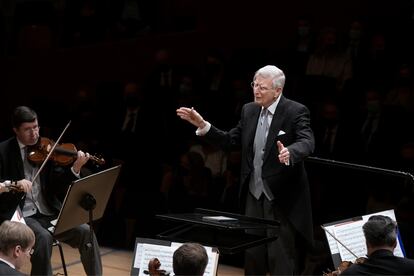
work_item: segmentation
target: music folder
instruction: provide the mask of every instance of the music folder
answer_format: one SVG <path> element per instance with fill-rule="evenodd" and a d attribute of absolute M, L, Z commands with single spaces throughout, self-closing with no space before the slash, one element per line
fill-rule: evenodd
<path fill-rule="evenodd" d="M 53 226 L 48 229 L 54 234 L 52 235 L 57 235 L 82 224 L 89 222 L 89 212 L 81 206 L 81 201 L 84 199 L 85 195 L 93 196 L 96 202 L 96 204 L 93 210 L 93 219 L 95 220 L 100 219 L 103 215 L 112 190 L 120 173 L 121 165 L 118 165 L 88 176 L 79 179 L 72 182 L 68 189 L 61 209 L 57 219 L 51 222 Z"/>

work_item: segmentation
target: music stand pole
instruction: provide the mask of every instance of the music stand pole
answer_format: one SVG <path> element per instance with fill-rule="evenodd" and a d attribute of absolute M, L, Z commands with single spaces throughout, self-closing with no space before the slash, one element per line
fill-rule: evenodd
<path fill-rule="evenodd" d="M 94 233 L 93 226 L 93 210 L 96 206 L 96 200 L 92 194 L 86 193 L 83 197 L 80 203 L 81 207 L 87 211 L 89 212 L 89 217 L 90 237 L 90 242 L 86 245 L 90 248 L 92 248 L 93 244 L 93 231 Z"/>

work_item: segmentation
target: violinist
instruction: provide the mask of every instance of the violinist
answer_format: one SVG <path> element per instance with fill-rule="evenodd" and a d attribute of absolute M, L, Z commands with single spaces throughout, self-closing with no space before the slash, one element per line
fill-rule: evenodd
<path fill-rule="evenodd" d="M 189 242 L 185 243 L 175 250 L 173 254 L 173 271 L 175 275 L 186 275 L 199 276 L 204 275 L 205 270 L 208 263 L 208 257 L 206 249 L 202 245 L 198 243 L 193 243 Z"/>
<path fill-rule="evenodd" d="M 77 157 L 71 165 L 64 166 L 48 160 L 39 173 L 40 165 L 31 163 L 27 156 L 27 147 L 35 145 L 40 137 L 38 119 L 36 112 L 27 106 L 18 106 L 12 114 L 12 125 L 15 136 L 5 141 L 0 144 L 0 182 L 4 184 L 0 194 L 0 224 L 3 220 L 11 218 L 17 207 L 21 208 L 26 224 L 34 231 L 36 240 L 33 254 L 31 258 L 32 267 L 31 275 L 52 275 L 51 259 L 53 239 L 60 240 L 79 250 L 83 266 L 87 275 L 103 275 L 98 243 L 94 235 L 91 247 L 89 227 L 86 223 L 76 227 L 54 237 L 47 229 L 51 226 L 50 221 L 56 219 L 61 207 L 61 203 L 58 199 L 57 195 L 65 192 L 70 183 L 80 177 L 81 168 L 89 160 L 89 154 L 77 150 Z"/>
<path fill-rule="evenodd" d="M 362 263 L 353 264 L 341 273 L 341 275 L 414 275 L 414 260 L 400 257 L 394 255 L 393 252 L 397 244 L 397 223 L 388 217 L 381 215 L 375 215 L 370 217 L 368 221 L 363 226 L 363 230 L 366 241 L 368 258 Z"/>

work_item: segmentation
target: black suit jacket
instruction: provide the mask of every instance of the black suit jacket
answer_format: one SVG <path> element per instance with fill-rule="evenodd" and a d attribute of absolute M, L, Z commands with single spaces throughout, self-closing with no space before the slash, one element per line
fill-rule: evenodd
<path fill-rule="evenodd" d="M 18 275 L 20 276 L 27 275 L 22 273 L 17 270 L 16 270 L 11 267 L 6 263 L 0 260 L 0 275 L 8 276 L 9 275 Z"/>
<path fill-rule="evenodd" d="M 392 252 L 388 250 L 378 250 L 373 252 L 365 262 L 361 264 L 354 264 L 343 272 L 342 271 L 341 275 L 414 275 L 414 260 L 411 259 L 394 256 Z"/>
<path fill-rule="evenodd" d="M 281 96 L 270 126 L 266 144 L 262 169 L 262 176 L 264 181 L 270 188 L 275 198 L 274 202 L 281 208 L 297 230 L 309 241 L 313 241 L 312 219 L 309 188 L 304 163 L 304 159 L 311 154 L 314 148 L 314 140 L 313 133 L 310 127 L 310 117 L 309 110 L 303 105 Z M 239 123 L 236 127 L 227 132 L 220 130 L 213 126 L 205 136 L 208 141 L 226 148 L 240 147 L 242 151 L 240 189 L 240 199 L 244 197 L 248 190 L 249 180 L 253 171 L 254 147 L 254 138 L 258 120 L 261 110 L 260 106 L 253 102 L 243 106 Z M 288 166 L 280 163 L 278 157 L 279 151 L 276 143 L 279 139 L 290 151 L 290 165 Z"/>
<path fill-rule="evenodd" d="M 48 163 L 41 172 L 39 176 L 41 179 L 41 189 L 43 194 L 50 209 L 57 215 L 61 207 L 61 203 L 57 196 L 63 194 L 66 190 L 71 181 L 75 180 L 76 176 L 71 172 L 70 167 L 62 167 L 55 165 L 48 161 Z M 24 173 L 24 169 L 19 146 L 16 138 L 14 137 L 0 143 L 0 181 L 10 180 L 15 181 L 21 180 L 25 178 Z M 0 223 L 5 220 L 10 220 L 19 203 L 23 207 L 25 197 L 25 193 L 19 192 L 6 192 L 0 194 Z"/>

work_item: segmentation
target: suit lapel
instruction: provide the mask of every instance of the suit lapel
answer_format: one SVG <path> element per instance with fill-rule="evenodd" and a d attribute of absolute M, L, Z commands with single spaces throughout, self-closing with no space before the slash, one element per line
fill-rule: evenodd
<path fill-rule="evenodd" d="M 15 158 L 15 160 L 13 160 L 13 163 L 16 164 L 16 168 L 17 172 L 16 173 L 20 179 L 25 178 L 23 163 L 22 159 L 21 154 L 20 148 L 16 138 L 14 138 L 13 143 L 13 148 L 12 146 L 13 153 L 11 156 L 11 158 Z"/>
<path fill-rule="evenodd" d="M 267 159 L 270 152 L 270 148 L 273 146 L 276 146 L 277 136 L 281 128 L 286 111 L 286 101 L 285 99 L 282 95 L 281 98 L 277 106 L 274 114 L 273 115 L 272 123 L 271 123 L 268 134 L 266 142 L 264 158 L 263 160 L 265 161 Z"/>

